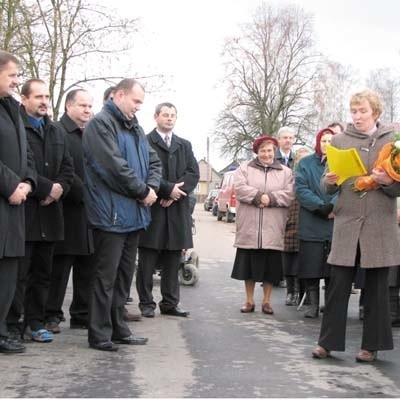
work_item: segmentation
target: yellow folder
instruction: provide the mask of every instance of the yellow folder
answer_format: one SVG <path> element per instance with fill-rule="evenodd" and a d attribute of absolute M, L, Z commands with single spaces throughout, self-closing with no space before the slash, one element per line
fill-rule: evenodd
<path fill-rule="evenodd" d="M 359 176 L 367 174 L 367 171 L 356 149 L 352 148 L 344 150 L 338 149 L 331 145 L 327 145 L 326 149 L 327 161 L 330 172 L 333 172 L 339 176 L 339 180 L 337 184 L 340 185 L 346 180 L 351 177 L 355 176 Z"/>

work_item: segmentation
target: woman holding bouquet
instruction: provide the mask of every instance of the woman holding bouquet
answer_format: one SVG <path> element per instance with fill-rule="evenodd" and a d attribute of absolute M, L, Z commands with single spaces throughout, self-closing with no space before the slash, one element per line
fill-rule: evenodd
<path fill-rule="evenodd" d="M 376 359 L 378 350 L 389 350 L 393 348 L 389 302 L 388 277 L 389 267 L 400 265 L 399 241 L 397 233 L 396 212 L 396 197 L 400 195 L 400 183 L 395 181 L 381 168 L 374 168 L 374 163 L 382 147 L 393 140 L 392 128 L 381 125 L 378 121 L 382 111 L 382 104 L 378 95 L 369 89 L 351 96 L 350 109 L 353 124 L 348 124 L 344 133 L 336 135 L 332 138 L 332 145 L 340 149 L 355 148 L 371 177 L 379 186 L 374 190 L 357 192 L 354 187 L 355 178 L 351 178 L 337 186 L 339 176 L 332 171 L 325 174 L 321 182 L 328 194 L 338 193 L 338 199 L 333 211 L 335 217 L 331 251 L 327 261 L 331 266 L 330 284 L 318 344 L 312 352 L 313 358 L 327 358 L 331 351 L 344 351 L 348 303 L 354 274 L 356 270 L 355 265 L 359 264 L 365 271 L 365 290 L 363 330 L 361 348 L 355 359 L 360 362 L 370 362 Z"/>

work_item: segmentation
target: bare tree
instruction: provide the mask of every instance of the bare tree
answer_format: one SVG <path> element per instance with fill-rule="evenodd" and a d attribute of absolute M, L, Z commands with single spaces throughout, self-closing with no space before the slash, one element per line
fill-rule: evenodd
<path fill-rule="evenodd" d="M 335 121 L 341 122 L 345 122 L 347 118 L 348 106 L 348 99 L 350 96 L 351 88 L 355 81 L 355 75 L 351 68 L 325 58 L 318 68 L 316 76 L 312 83 L 312 88 L 313 92 L 310 101 L 310 112 L 303 121 L 300 129 L 302 142 L 309 144 L 314 143 L 315 133 L 322 128 Z"/>
<path fill-rule="evenodd" d="M 381 95 L 383 103 L 383 112 L 381 116 L 381 121 L 390 123 L 398 121 L 400 116 L 399 114 L 400 98 L 400 75 L 390 68 L 382 68 L 371 71 L 367 81 L 367 86 L 379 93 Z"/>
<path fill-rule="evenodd" d="M 223 53 L 226 61 L 228 102 L 225 109 L 220 114 L 213 139 L 222 146 L 222 154 L 238 157 L 242 151 L 246 152 L 254 138 L 262 133 L 274 135 L 281 125 L 301 126 L 302 122 L 308 115 L 310 111 L 308 103 L 313 93 L 311 82 L 316 75 L 320 56 L 314 49 L 312 17 L 297 7 L 291 6 L 275 9 L 263 3 L 256 11 L 252 22 L 242 26 L 242 34 L 226 41 Z"/>
<path fill-rule="evenodd" d="M 28 77 L 36 77 L 46 80 L 49 84 L 55 119 L 59 113 L 62 99 L 65 93 L 73 87 L 89 82 L 103 80 L 108 82 L 123 77 L 129 69 L 130 63 L 124 63 L 124 68 L 119 61 L 131 49 L 133 42 L 133 34 L 137 31 L 138 23 L 137 19 L 127 19 L 120 17 L 110 9 L 92 3 L 88 0 L 9 0 L 3 2 L 1 23 L 8 28 L 2 34 L 2 40 L 9 50 L 20 56 L 24 73 Z"/>

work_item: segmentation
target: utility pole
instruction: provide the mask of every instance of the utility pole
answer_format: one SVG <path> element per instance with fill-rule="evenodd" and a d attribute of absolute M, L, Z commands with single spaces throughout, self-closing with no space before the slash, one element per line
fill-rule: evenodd
<path fill-rule="evenodd" d="M 207 195 L 210 189 L 211 174 L 211 170 L 209 156 L 209 138 L 207 135 L 207 159 L 206 157 L 207 165 Z"/>

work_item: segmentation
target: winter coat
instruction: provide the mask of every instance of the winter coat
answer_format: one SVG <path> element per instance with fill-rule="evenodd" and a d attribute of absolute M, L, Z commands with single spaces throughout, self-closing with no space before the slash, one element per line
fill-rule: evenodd
<path fill-rule="evenodd" d="M 296 171 L 295 184 L 296 198 L 300 205 L 299 216 L 298 236 L 300 240 L 322 242 L 331 241 L 333 228 L 333 219 L 328 219 L 315 213 L 320 207 L 329 204 L 334 205 L 336 200 L 337 194 L 327 194 L 323 189 L 320 182 L 325 170 L 325 164 L 321 163 L 321 159 L 316 152 L 301 159 Z"/>
<path fill-rule="evenodd" d="M 284 239 L 288 210 L 294 198 L 294 183 L 291 169 L 276 161 L 267 168 L 256 159 L 242 164 L 235 170 L 234 181 L 236 200 L 236 233 L 234 247 L 248 249 L 269 249 L 282 251 L 284 247 Z M 264 208 L 258 208 L 262 194 L 267 194 L 271 200 L 269 206 Z"/>
<path fill-rule="evenodd" d="M 55 254 L 66 255 L 88 255 L 94 252 L 94 248 L 92 231 L 89 227 L 84 204 L 83 187 L 83 182 L 84 178 L 83 167 L 82 131 L 70 117 L 65 113 L 56 124 L 64 133 L 67 146 L 73 161 L 74 170 L 73 179 L 69 192 L 62 198 L 64 217 L 64 240 L 56 243 Z"/>
<path fill-rule="evenodd" d="M 196 187 L 199 179 L 199 169 L 198 164 L 194 156 L 190 142 L 174 134 L 172 136 L 169 149 L 158 132 L 155 129 L 147 135 L 150 146 L 157 152 L 162 164 L 162 176 L 157 201 L 151 208 L 152 222 L 147 231 L 142 234 L 139 241 L 139 246 L 149 248 L 161 250 L 162 249 L 175 250 L 188 249 L 193 247 L 193 243 L 191 229 L 192 224 L 191 213 L 191 207 L 189 195 Z M 185 182 L 181 188 L 187 195 L 174 202 L 168 207 L 163 207 L 159 204 L 161 199 L 169 199 L 174 186 L 177 182 Z"/>
<path fill-rule="evenodd" d="M 29 180 L 35 190 L 36 178 L 33 156 L 26 139 L 26 134 L 20 114 L 20 106 L 18 102 L 11 97 L 0 98 L 0 258 L 9 257 L 19 257 L 24 256 L 25 250 L 25 218 L 24 205 L 10 205 L 8 199 L 10 195 L 14 192 L 20 182 Z"/>
<path fill-rule="evenodd" d="M 280 162 L 283 165 L 285 165 L 285 159 L 282 155 L 279 148 L 278 147 L 275 151 L 275 160 Z M 288 162 L 288 164 L 287 166 L 292 169 L 293 169 L 294 165 L 294 161 L 295 153 L 292 151 L 290 151 Z"/>
<path fill-rule="evenodd" d="M 299 250 L 298 225 L 299 215 L 299 211 L 300 207 L 297 199 L 294 199 L 288 210 L 288 216 L 285 229 L 284 244 L 284 251 L 289 253 L 298 252 Z"/>
<path fill-rule="evenodd" d="M 396 203 L 396 197 L 400 195 L 400 183 L 396 182 L 388 186 L 382 186 L 378 189 L 365 192 L 355 192 L 352 186 L 355 178 L 351 178 L 343 182 L 341 186 L 327 184 L 324 179 L 322 182 L 326 191 L 332 194 L 338 192 L 338 199 L 333 211 L 335 216 L 331 251 L 327 261 L 332 264 L 343 266 L 354 266 L 357 248 L 359 243 L 361 255 L 360 264 L 361 268 L 373 268 L 400 265 L 399 241 L 397 232 Z M 392 129 L 378 124 L 378 129 L 371 136 L 358 132 L 353 125 L 349 124 L 344 133 L 333 136 L 331 144 L 337 148 L 342 149 L 355 148 L 367 170 L 369 175 L 372 171 L 374 163 L 382 146 L 393 140 Z"/>
<path fill-rule="evenodd" d="M 46 115 L 44 118 L 44 123 L 41 129 L 37 129 L 30 123 L 23 107 L 22 106 L 21 113 L 24 123 L 28 141 L 31 149 L 34 155 L 35 167 L 37 174 L 37 185 L 35 190 L 31 196 L 29 196 L 25 204 L 26 234 L 26 241 L 59 241 L 64 239 L 64 228 L 63 205 L 61 199 L 43 207 L 40 202 L 46 199 L 49 195 L 54 183 L 59 183 L 63 189 L 62 199 L 68 192 L 73 179 L 73 163 L 66 144 L 63 132 Z"/>
<path fill-rule="evenodd" d="M 139 201 L 146 197 L 150 188 L 158 191 L 161 174 L 161 164 L 155 151 L 150 147 L 143 131 L 135 117 L 131 120 L 127 119 L 113 102 L 109 99 L 102 111 L 93 117 L 86 126 L 82 141 L 84 158 L 84 200 L 90 225 L 107 232 L 124 233 L 142 230 L 147 228 L 151 222 L 150 209 Z"/>

